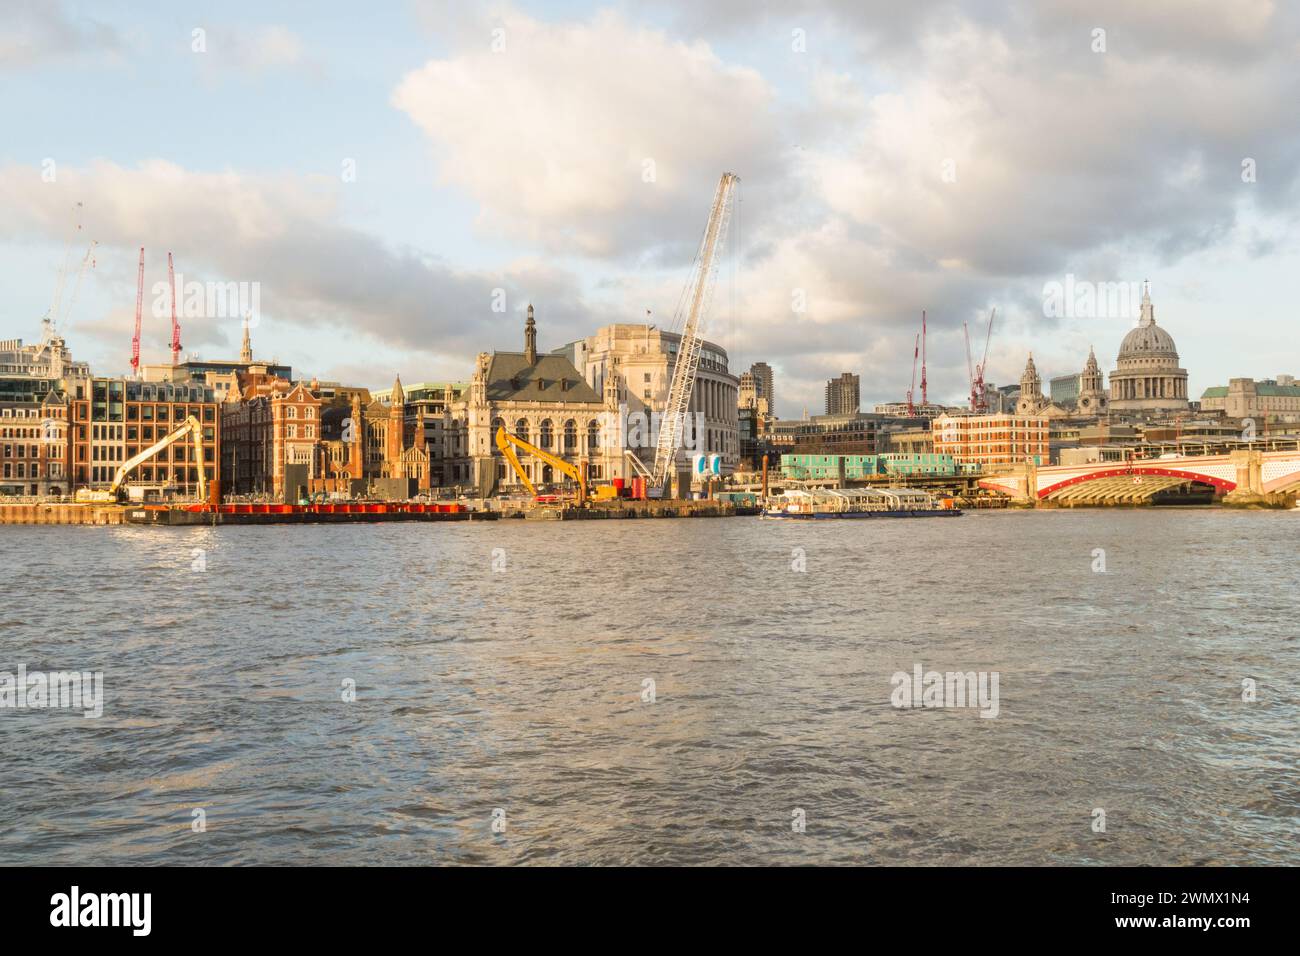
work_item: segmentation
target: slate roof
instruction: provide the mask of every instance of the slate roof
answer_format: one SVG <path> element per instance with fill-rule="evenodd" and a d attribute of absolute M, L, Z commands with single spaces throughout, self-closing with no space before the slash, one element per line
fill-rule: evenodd
<path fill-rule="evenodd" d="M 566 357 L 552 353 L 538 353 L 536 364 L 530 365 L 522 352 L 495 352 L 490 362 L 487 375 L 486 397 L 489 402 L 518 401 L 531 401 L 555 403 L 600 403 L 601 399 Z"/>

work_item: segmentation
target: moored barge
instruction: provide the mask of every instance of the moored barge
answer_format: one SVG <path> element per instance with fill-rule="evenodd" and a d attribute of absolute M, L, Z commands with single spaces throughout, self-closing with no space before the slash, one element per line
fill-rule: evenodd
<path fill-rule="evenodd" d="M 903 488 L 864 488 L 845 489 L 788 489 L 780 495 L 767 498 L 763 513 L 763 518 L 800 520 L 926 517 L 956 517 L 963 513 L 951 498 L 939 498 L 923 490 Z"/>

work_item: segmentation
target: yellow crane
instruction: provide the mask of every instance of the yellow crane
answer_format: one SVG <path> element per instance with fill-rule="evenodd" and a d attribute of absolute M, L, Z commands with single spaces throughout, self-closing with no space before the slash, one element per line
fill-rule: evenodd
<path fill-rule="evenodd" d="M 537 489 L 522 467 L 513 446 L 538 458 L 574 480 L 578 487 L 578 504 L 584 504 L 587 498 L 587 484 L 582 469 L 507 432 L 503 426 L 499 426 L 496 434 L 495 441 L 498 448 L 510 463 L 514 471 L 531 495 L 537 496 Z"/>
<path fill-rule="evenodd" d="M 108 490 L 78 489 L 73 500 L 88 503 L 114 503 L 118 501 L 121 488 L 126 478 L 140 465 L 154 456 L 187 436 L 192 436 L 198 479 L 199 500 L 204 500 L 207 495 L 207 485 L 203 457 L 203 429 L 198 419 L 191 415 L 179 426 L 163 438 L 126 461 L 119 467 Z"/>

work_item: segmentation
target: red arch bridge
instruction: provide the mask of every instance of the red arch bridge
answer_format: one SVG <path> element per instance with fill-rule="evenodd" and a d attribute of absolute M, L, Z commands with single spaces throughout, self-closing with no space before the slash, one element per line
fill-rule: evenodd
<path fill-rule="evenodd" d="M 1118 503 L 1146 501 L 1159 493 L 1192 483 L 1211 486 L 1217 495 L 1228 495 L 1237 498 L 1280 496 L 1300 492 L 1300 451 L 1236 451 L 1221 455 L 1164 457 L 1131 461 L 1036 467 L 1029 463 L 1008 468 L 1007 472 L 980 479 L 979 486 L 1024 501 L 1048 501 L 1064 503 Z"/>

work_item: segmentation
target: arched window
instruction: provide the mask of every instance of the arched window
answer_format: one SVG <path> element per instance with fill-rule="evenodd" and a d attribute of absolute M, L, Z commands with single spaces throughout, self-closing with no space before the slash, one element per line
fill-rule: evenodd
<path fill-rule="evenodd" d="M 571 454 L 575 452 L 577 448 L 577 428 L 575 420 L 569 419 L 564 424 L 563 450 L 565 454 Z"/>
<path fill-rule="evenodd" d="M 539 447 L 545 450 L 550 450 L 553 440 L 553 427 L 550 419 L 546 419 L 541 422 L 539 436 Z"/>
<path fill-rule="evenodd" d="M 504 419 L 497 417 L 492 420 L 490 441 L 490 445 L 493 454 L 500 455 L 502 451 L 495 445 L 496 436 L 498 429 L 505 427 L 505 423 Z M 449 443 L 455 439 L 449 434 L 448 439 Z M 454 420 L 452 424 L 454 428 Z"/>
<path fill-rule="evenodd" d="M 516 422 L 515 429 L 515 436 L 525 441 L 529 441 L 529 428 L 527 419 L 520 419 Z"/>
<path fill-rule="evenodd" d="M 598 421 L 592 419 L 587 426 L 587 447 L 588 453 L 596 453 L 599 447 L 599 435 L 600 427 Z"/>

